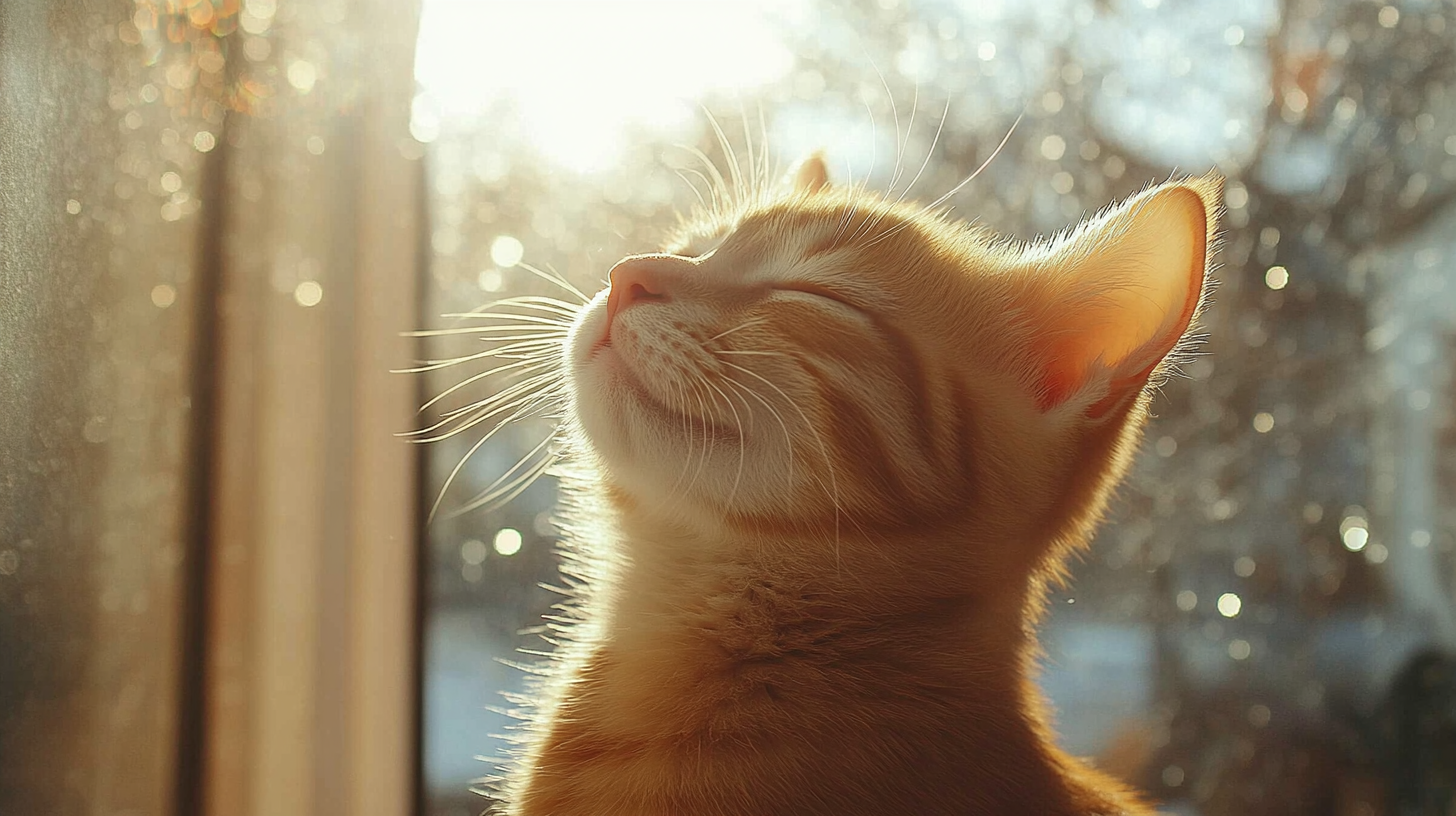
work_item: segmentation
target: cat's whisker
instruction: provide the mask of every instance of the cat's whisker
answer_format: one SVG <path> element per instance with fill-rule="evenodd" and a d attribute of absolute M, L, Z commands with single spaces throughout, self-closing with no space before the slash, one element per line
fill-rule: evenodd
<path fill-rule="evenodd" d="M 682 458 L 683 465 L 667 494 L 670 499 L 678 496 L 692 459 L 694 444 L 693 426 L 687 408 L 686 389 L 680 380 L 673 380 L 674 398 L 670 405 L 672 409 L 678 416 L 678 429 L 685 439 L 687 449 Z"/>
<path fill-rule="evenodd" d="M 450 512 L 446 518 L 455 518 L 480 508 L 497 506 L 507 503 L 526 490 L 556 462 L 558 456 L 547 449 L 555 440 L 554 436 L 548 435 L 482 492 L 460 507 Z M 545 451 L 545 456 L 525 470 L 520 470 L 530 461 Z"/>
<path fill-rule="evenodd" d="M 584 305 L 590 302 L 590 298 L 558 272 L 554 270 L 548 272 L 525 262 L 517 262 L 517 267 L 575 296 Z"/>
<path fill-rule="evenodd" d="M 472 375 L 449 387 L 428 400 L 420 407 L 419 412 L 425 411 L 443 399 L 463 388 L 490 377 L 507 372 L 515 372 L 520 375 L 559 365 L 556 360 L 542 360 L 535 358 L 528 358 L 510 363 L 494 367 Z"/>
<path fill-rule="evenodd" d="M 472 429 L 494 417 L 509 413 L 510 415 L 497 422 L 491 433 L 503 426 L 514 422 L 543 415 L 552 403 L 553 394 L 534 392 L 518 396 L 520 398 L 504 404 L 477 408 L 472 405 L 471 410 L 477 412 L 464 419 L 457 415 L 443 420 L 428 428 L 410 434 L 419 434 L 428 433 L 452 423 L 458 423 L 456 427 L 434 436 L 414 438 L 409 441 L 422 444 L 442 441 Z"/>
<path fill-rule="evenodd" d="M 805 426 L 810 432 L 816 443 L 826 466 L 830 482 L 828 492 L 835 511 L 835 545 L 837 551 L 840 537 L 839 520 L 842 515 L 834 464 L 818 428 L 808 417 L 798 403 L 790 397 L 775 383 L 750 369 L 723 359 L 723 364 L 755 378 L 767 385 L 798 413 Z"/>
<path fill-rule="evenodd" d="M 692 422 L 686 407 L 686 391 L 680 381 L 674 381 L 677 399 L 674 407 L 680 418 L 682 431 L 687 441 L 687 450 L 683 460 L 683 466 L 669 493 L 670 497 L 676 497 L 686 475 L 693 456 L 695 439 Z"/>
<path fill-rule="evenodd" d="M 552 388 L 565 381 L 556 366 L 550 366 L 540 373 L 529 371 L 519 371 L 507 376 L 524 378 L 511 383 L 481 399 L 441 412 L 441 423 L 446 424 L 462 421 L 460 417 L 494 409 L 521 399 L 528 399 L 540 394 L 544 394 L 548 388 Z"/>
<path fill-rule="evenodd" d="M 441 316 L 450 319 L 479 319 L 483 318 L 503 320 L 508 320 L 560 329 L 568 329 L 571 324 L 569 320 L 532 314 L 519 314 L 507 312 L 469 312 L 465 313 L 448 313 Z"/>
<path fill-rule="evenodd" d="M 486 419 L 542 394 L 559 383 L 562 379 L 557 371 L 549 370 L 511 384 L 485 398 L 441 412 L 434 424 L 398 435 L 421 442 L 437 441 L 467 429 Z M 454 425 L 455 429 L 436 437 L 429 436 L 440 429 Z M 442 395 L 437 395 L 417 412 L 422 413 L 434 404 Z M 508 375 L 517 377 L 531 374 L 531 369 Z"/>
<path fill-rule="evenodd" d="M 740 455 L 733 485 L 726 502 L 727 506 L 732 506 L 733 501 L 737 494 L 746 462 L 746 430 L 735 406 L 730 398 L 707 377 L 703 377 L 702 382 L 715 394 L 722 397 L 734 419 L 734 423 L 739 440 Z M 714 403 L 715 407 L 717 402 L 715 397 Z"/>
<path fill-rule="evenodd" d="M 423 373 L 442 369 L 482 359 L 497 357 L 524 359 L 528 357 L 539 357 L 560 346 L 560 339 L 536 340 L 531 338 L 522 340 L 468 355 L 452 358 L 421 361 L 415 368 L 394 370 L 390 373 Z"/>
<path fill-rule="evenodd" d="M 491 314 L 491 310 L 504 306 L 534 308 L 550 307 L 549 310 L 561 315 L 569 320 L 573 318 L 580 312 L 581 306 L 554 298 L 544 296 L 528 295 L 503 298 L 483 304 L 462 314 L 471 317 Z"/>
<path fill-rule="evenodd" d="M 708 461 L 711 452 L 712 442 L 708 429 L 709 423 L 709 413 L 706 402 L 703 397 L 704 391 L 701 387 L 701 374 L 692 380 L 695 402 L 697 403 L 698 411 L 697 415 L 701 422 L 702 428 L 702 447 L 700 452 L 699 461 L 688 484 L 684 489 L 685 494 L 689 492 L 696 483 Z"/>
<path fill-rule="evenodd" d="M 578 315 L 582 307 L 556 298 L 540 295 L 523 295 L 504 299 L 501 303 L 512 304 L 536 304 L 554 307 L 566 314 L 573 316 Z"/>
<path fill-rule="evenodd" d="M 433 523 L 434 518 L 445 496 L 465 465 L 481 447 L 501 430 L 509 425 L 511 421 L 524 415 L 521 409 L 517 411 L 476 440 L 451 470 L 432 504 L 427 516 L 427 524 Z"/>
<path fill-rule="evenodd" d="M 557 371 L 548 371 L 511 384 L 485 398 L 442 412 L 441 421 L 437 425 L 466 422 L 473 425 L 490 416 L 495 415 L 546 393 L 547 389 L 557 384 L 561 379 Z M 461 419 L 468 416 L 468 420 Z"/>
<path fill-rule="evenodd" d="M 760 403 L 779 424 L 784 435 L 786 449 L 788 458 L 788 466 L 787 480 L 792 485 L 794 474 L 794 454 L 793 437 L 786 423 L 781 414 L 772 404 L 750 387 L 735 380 L 726 374 L 723 381 L 739 392 L 752 397 Z"/>
<path fill-rule="evenodd" d="M 489 419 L 521 407 L 542 396 L 558 384 L 559 378 L 553 371 L 524 379 L 483 399 L 443 412 L 434 424 L 398 435 L 419 442 L 437 442 L 465 431 Z M 452 428 L 435 436 L 429 436 L 446 427 Z"/>
<path fill-rule="evenodd" d="M 489 337 L 481 338 L 490 341 L 506 341 L 516 339 L 555 337 L 564 338 L 569 333 L 566 328 L 556 327 L 517 325 L 504 325 L 469 326 L 445 329 L 422 330 L 403 333 L 401 336 L 421 338 L 477 334 L 488 335 L 506 332 L 525 332 L 530 333 L 519 337 Z"/>

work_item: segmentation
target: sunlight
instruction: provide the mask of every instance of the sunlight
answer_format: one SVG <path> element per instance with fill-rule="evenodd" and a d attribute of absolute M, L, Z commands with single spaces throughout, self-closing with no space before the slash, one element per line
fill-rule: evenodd
<path fill-rule="evenodd" d="M 687 131 L 697 118 L 695 102 L 709 93 L 751 89 L 780 79 L 792 70 L 795 57 L 781 38 L 782 23 L 807 8 L 804 0 L 685 0 L 565 2 L 561 0 L 424 0 L 415 71 L 421 94 L 413 109 L 411 131 L 418 140 L 430 142 L 446 129 L 467 129 L 474 120 L 507 112 L 519 121 L 518 135 L 551 162 L 583 172 L 600 171 L 617 161 L 632 130 L 642 128 L 670 138 Z"/>

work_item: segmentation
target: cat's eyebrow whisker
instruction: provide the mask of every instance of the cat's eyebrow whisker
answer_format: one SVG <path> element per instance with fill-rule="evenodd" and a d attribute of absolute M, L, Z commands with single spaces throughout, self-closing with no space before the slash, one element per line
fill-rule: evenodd
<path fill-rule="evenodd" d="M 687 177 L 686 171 L 680 170 L 675 170 L 675 174 L 691 189 L 698 201 L 700 206 L 706 209 L 708 206 L 706 199 L 695 183 Z"/>
<path fill-rule="evenodd" d="M 868 100 L 865 100 L 865 106 L 870 118 L 872 150 L 870 167 L 865 177 L 865 184 L 868 185 L 870 179 L 875 171 L 878 159 L 878 147 L 877 124 Z M 869 223 L 869 219 L 867 217 L 846 241 L 852 244 Z"/>
<path fill-rule="evenodd" d="M 935 131 L 935 135 L 930 142 L 930 149 L 925 152 L 925 160 L 920 161 L 920 168 L 894 201 L 888 201 L 888 195 L 894 195 L 894 182 L 891 182 L 886 201 L 880 205 L 878 213 L 871 219 L 865 219 L 865 223 L 848 239 L 851 244 L 863 236 L 874 235 L 875 228 L 903 202 L 920 179 L 920 175 L 930 163 L 930 157 L 935 156 L 935 147 L 941 140 L 941 132 L 945 126 L 945 119 L 951 110 L 951 101 L 946 98 L 945 107 L 941 112 L 941 124 Z M 893 235 L 905 225 L 899 224 L 895 228 L 887 231 L 886 235 Z M 882 236 L 877 236 L 864 246 L 873 246 L 881 240 Z M 916 86 L 917 94 L 920 86 Z"/>
<path fill-rule="evenodd" d="M 707 189 L 707 201 L 698 191 L 696 183 L 689 181 L 698 197 L 701 205 L 710 213 L 718 213 L 719 207 L 720 195 L 712 180 L 701 171 L 695 168 L 689 167 L 677 172 L 681 174 L 691 174 L 702 180 Z"/>
<path fill-rule="evenodd" d="M 835 246 L 839 244 L 854 215 L 859 211 L 857 196 L 852 176 L 852 163 L 847 155 L 845 159 L 847 180 L 844 186 L 845 203 L 846 203 L 844 215 L 842 216 L 830 241 L 830 246 Z"/>
<path fill-rule="evenodd" d="M 778 352 L 755 350 L 717 350 L 715 354 L 753 356 L 788 357 L 788 355 Z"/>
<path fill-rule="evenodd" d="M 718 193 L 718 188 L 713 187 L 713 181 L 703 174 L 702 170 L 695 168 L 687 168 L 680 171 L 684 173 L 691 173 L 701 179 L 708 189 L 708 200 L 703 200 L 703 194 L 697 195 L 697 201 L 703 205 L 703 209 L 712 217 L 716 217 L 725 208 L 722 204 L 722 195 Z M 693 183 L 693 192 L 697 192 L 697 185 Z"/>
<path fill-rule="evenodd" d="M 777 174 L 771 165 L 769 140 L 762 98 L 756 102 L 760 129 L 760 140 L 763 169 L 763 186 L 766 194 L 771 190 Z"/>
<path fill-rule="evenodd" d="M 912 98 L 912 106 L 909 119 L 897 161 L 896 172 L 886 194 L 893 194 L 895 187 L 903 177 L 904 169 L 904 157 L 913 134 L 913 130 L 918 111 L 918 101 L 920 94 L 920 85 L 917 80 L 914 87 L 914 94 Z M 913 189 L 914 179 L 905 190 Z"/>
<path fill-rule="evenodd" d="M 895 165 L 892 169 L 891 180 L 888 190 L 892 191 L 900 175 L 901 162 L 908 134 L 902 137 L 896 100 L 883 73 L 874 59 L 869 59 L 871 67 L 877 75 L 884 89 L 892 111 L 892 120 L 896 141 L 896 158 Z M 916 86 L 918 96 L 918 82 Z"/>
<path fill-rule="evenodd" d="M 746 191 L 748 200 L 753 201 L 759 200 L 764 191 L 760 187 L 758 179 L 758 171 L 754 148 L 749 128 L 749 122 L 743 105 L 742 96 L 738 95 L 738 105 L 745 142 L 745 147 L 748 163 L 748 187 Z"/>
<path fill-rule="evenodd" d="M 1023 118 L 1024 114 L 1018 116 L 991 154 L 973 173 L 935 200 L 921 208 L 917 215 L 923 215 L 939 207 L 980 175 L 999 154 L 1008 142 Z M 914 219 L 906 219 L 905 221 L 870 242 L 867 246 L 872 246 L 880 241 L 884 240 L 912 223 Z"/>
<path fill-rule="evenodd" d="M 951 100 L 947 99 L 940 122 L 925 156 L 919 169 L 910 182 L 893 201 L 881 207 L 879 213 L 872 219 L 867 219 L 863 228 L 850 238 L 851 243 L 862 235 L 871 235 L 885 217 L 895 210 L 911 192 L 931 160 L 947 119 Z M 880 240 L 878 236 L 865 246 L 872 246 Z M 887 232 L 893 235 L 903 224 Z M 893 195 L 893 182 L 888 194 Z"/>
<path fill-rule="evenodd" d="M 715 211 L 717 213 L 721 196 L 722 206 L 727 206 L 731 204 L 731 188 L 714 161 L 707 156 L 702 150 L 694 146 L 684 145 L 677 146 L 688 152 L 702 162 L 705 168 L 712 178 L 713 182 L 712 187 L 715 204 Z"/>
<path fill-rule="evenodd" d="M 742 172 L 738 156 L 726 134 L 716 118 L 706 106 L 700 104 L 701 108 L 707 117 L 710 125 L 729 163 L 729 168 L 735 202 L 740 201 L 743 190 Z"/>
<path fill-rule="evenodd" d="M 948 98 L 943 108 L 943 112 L 929 147 L 916 174 L 894 202 L 897 205 L 903 202 L 906 197 L 911 193 L 925 171 L 934 155 L 946 123 L 951 102 Z"/>

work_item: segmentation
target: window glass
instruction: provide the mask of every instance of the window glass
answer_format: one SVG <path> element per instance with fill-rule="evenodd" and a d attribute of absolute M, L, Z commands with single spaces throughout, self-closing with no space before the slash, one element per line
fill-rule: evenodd
<path fill-rule="evenodd" d="M 546 279 L 553 269 L 589 295 L 621 255 L 655 249 L 662 233 L 704 193 L 698 150 L 726 169 L 733 161 L 713 131 L 720 124 L 741 162 L 765 145 L 779 167 L 822 147 L 837 178 L 902 190 L 926 163 L 909 195 L 931 200 L 986 167 L 950 200 L 956 214 L 1024 239 L 1051 234 L 1169 174 L 1215 168 L 1226 177 L 1224 235 L 1204 348 L 1161 393 L 1137 466 L 1044 628 L 1044 687 L 1056 706 L 1062 740 L 1184 814 L 1446 813 L 1452 799 L 1456 618 L 1452 551 L 1456 541 L 1456 101 L 1456 15 L 1449 4 L 1053 0 L 1049 2 L 507 3 L 425 2 L 412 129 L 430 163 L 429 313 L 463 313 L 502 296 L 574 297 Z M 505 505 L 470 509 L 473 497 L 506 486 L 543 437 L 542 419 L 512 425 L 481 443 L 489 422 L 429 446 L 426 498 L 444 494 L 429 531 L 423 743 L 429 813 L 465 815 L 481 805 L 464 791 L 504 749 L 500 691 L 518 689 L 524 674 L 504 663 L 533 661 L 552 596 L 554 482 L 541 477 Z M 491 374 L 462 387 L 431 410 L 458 408 L 520 380 Z M 467 335 L 428 338 L 425 356 L 437 360 L 480 349 Z M 433 395 L 489 368 L 479 363 L 430 373 Z"/>

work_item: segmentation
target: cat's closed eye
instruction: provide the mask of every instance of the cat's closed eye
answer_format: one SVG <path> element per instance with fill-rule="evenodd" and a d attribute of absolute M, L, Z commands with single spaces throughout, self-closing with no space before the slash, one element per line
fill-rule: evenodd
<path fill-rule="evenodd" d="M 773 288 L 782 292 L 803 296 L 831 303 L 856 312 L 863 312 L 863 307 L 856 303 L 848 296 L 819 283 L 805 282 L 776 283 Z"/>

